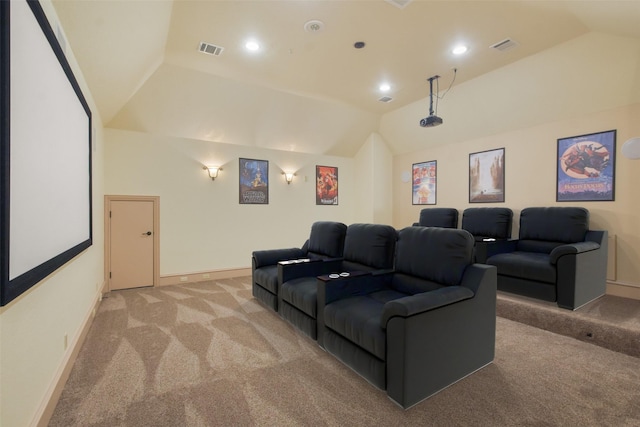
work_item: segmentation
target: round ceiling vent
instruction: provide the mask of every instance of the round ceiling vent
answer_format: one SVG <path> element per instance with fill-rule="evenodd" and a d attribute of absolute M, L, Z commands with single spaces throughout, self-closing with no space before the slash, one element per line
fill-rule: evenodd
<path fill-rule="evenodd" d="M 325 25 L 322 21 L 318 20 L 310 20 L 305 23 L 304 26 L 305 31 L 313 33 L 314 32 L 319 32 L 323 30 Z"/>

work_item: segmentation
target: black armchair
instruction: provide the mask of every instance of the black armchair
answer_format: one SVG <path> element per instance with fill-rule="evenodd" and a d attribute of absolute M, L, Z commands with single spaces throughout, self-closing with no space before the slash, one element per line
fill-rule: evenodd
<path fill-rule="evenodd" d="M 435 227 L 448 228 L 457 228 L 459 214 L 457 209 L 453 208 L 426 208 L 421 210 L 420 214 L 419 221 L 413 224 L 413 226 Z"/>
<path fill-rule="evenodd" d="M 408 227 L 399 231 L 394 272 L 378 275 L 368 274 L 335 279 L 324 276 L 318 279 L 318 336 L 325 349 L 377 387 L 387 391 L 387 396 L 406 409 L 492 362 L 495 350 L 496 304 L 496 268 L 488 265 L 471 264 L 474 239 L 467 231 L 436 228 Z"/>
<path fill-rule="evenodd" d="M 548 301 L 556 301 L 559 307 L 573 310 L 603 295 L 606 289 L 607 249 L 607 231 L 599 230 L 589 230 L 589 213 L 587 209 L 576 207 L 534 207 L 521 210 L 519 239 L 505 242 L 496 242 L 490 247 L 491 253 L 486 262 L 498 268 L 498 289 L 504 291 Z"/>
<path fill-rule="evenodd" d="M 317 339 L 317 276 L 332 273 L 363 271 L 390 271 L 393 267 L 394 255 L 397 236 L 397 231 L 392 226 L 376 224 L 351 224 L 347 228 L 342 259 L 320 263 L 300 264 L 282 264 L 278 266 L 278 272 L 280 287 L 278 309 L 280 315 L 307 335 L 313 339 Z"/>
<path fill-rule="evenodd" d="M 313 261 L 333 259 L 342 257 L 347 226 L 343 223 L 326 221 L 319 221 L 312 225 L 309 239 L 305 243 L 302 248 L 294 248 L 253 251 L 252 256 L 252 292 L 253 296 L 275 311 L 278 311 L 278 294 L 279 290 L 278 273 L 278 263 L 282 261 L 301 259 L 308 259 Z"/>

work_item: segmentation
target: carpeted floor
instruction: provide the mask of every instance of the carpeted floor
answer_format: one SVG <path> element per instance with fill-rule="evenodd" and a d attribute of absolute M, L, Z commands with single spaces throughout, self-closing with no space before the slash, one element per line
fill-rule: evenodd
<path fill-rule="evenodd" d="M 500 317 L 497 323 L 496 357 L 494 363 L 406 411 L 392 403 L 383 391 L 377 390 L 272 312 L 267 310 L 252 298 L 249 277 L 191 284 L 113 292 L 103 300 L 52 418 L 49 426 L 401 426 L 409 425 L 433 426 L 636 426 L 640 425 L 640 359 L 635 357 Z"/>

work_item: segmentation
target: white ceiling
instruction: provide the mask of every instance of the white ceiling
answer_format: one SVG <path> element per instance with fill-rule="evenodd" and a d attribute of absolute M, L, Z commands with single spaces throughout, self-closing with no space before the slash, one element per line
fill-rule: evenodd
<path fill-rule="evenodd" d="M 382 0 L 337 1 L 321 0 L 204 1 L 195 0 L 53 0 L 56 12 L 92 93 L 104 124 L 110 127 L 203 140 L 302 152 L 353 155 L 371 132 L 381 132 L 395 153 L 423 148 L 415 136 L 393 144 L 404 134 L 385 129 L 384 123 L 408 108 L 428 114 L 429 77 L 440 74 L 439 87 L 441 96 L 453 81 L 455 67 L 458 71 L 451 93 L 438 103 L 445 110 L 445 103 L 476 104 L 478 99 L 465 99 L 454 92 L 475 93 L 490 75 L 499 76 L 504 70 L 595 32 L 637 45 L 640 38 L 640 1 L 412 1 L 402 9 Z M 445 124 L 435 129 L 420 129 L 415 120 L 413 132 L 446 129 L 440 142 L 453 142 L 482 132 L 452 124 L 445 116 Z M 226 48 L 217 58 L 197 51 L 201 40 Z M 493 103 L 481 106 L 497 116 L 514 110 L 514 103 Z M 488 47 L 508 37 L 518 42 L 517 47 L 503 53 Z M 392 102 L 382 104 L 377 86 L 383 81 L 390 82 Z M 544 118 L 540 113 L 526 109 L 541 107 L 520 100 L 521 117 Z M 263 49 L 252 55 L 242 47 L 249 36 L 259 40 Z M 313 19 L 324 21 L 324 29 L 316 33 L 305 32 L 304 23 Z M 469 45 L 469 53 L 455 58 L 449 51 L 458 41 Z M 366 47 L 359 50 L 354 48 L 355 41 L 365 41 Z M 561 75 L 545 76 L 550 81 L 568 78 Z M 500 132 L 500 126 L 492 126 L 491 132 Z M 516 120 L 520 126 L 534 124 Z M 608 82 L 616 76 L 602 76 Z M 448 112 L 457 117 L 450 105 Z M 471 123 L 460 116 L 461 123 Z"/>

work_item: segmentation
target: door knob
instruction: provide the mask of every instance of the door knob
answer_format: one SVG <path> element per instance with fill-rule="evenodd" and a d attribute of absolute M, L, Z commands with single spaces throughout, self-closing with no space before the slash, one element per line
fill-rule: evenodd
<path fill-rule="evenodd" d="M 150 231 L 145 232 L 147 233 L 142 233 L 142 235 L 146 235 L 148 236 L 152 235 L 152 232 Z"/>

